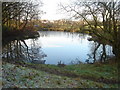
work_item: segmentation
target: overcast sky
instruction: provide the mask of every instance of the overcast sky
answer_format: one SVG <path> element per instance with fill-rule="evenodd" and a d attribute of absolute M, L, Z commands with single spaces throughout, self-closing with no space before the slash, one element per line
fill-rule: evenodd
<path fill-rule="evenodd" d="M 71 0 L 42 0 L 43 4 L 44 4 L 42 8 L 43 11 L 47 13 L 43 15 L 42 15 L 41 19 L 55 20 L 66 18 L 67 16 L 63 14 L 60 14 L 60 11 L 58 9 L 58 5 L 60 2 L 64 4 L 69 4 Z"/>

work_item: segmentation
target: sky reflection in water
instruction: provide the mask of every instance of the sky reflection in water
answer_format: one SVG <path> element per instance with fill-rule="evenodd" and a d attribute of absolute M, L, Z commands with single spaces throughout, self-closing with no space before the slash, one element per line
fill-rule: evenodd
<path fill-rule="evenodd" d="M 75 33 L 65 32 L 49 31 L 40 31 L 39 34 L 40 32 L 40 37 L 36 40 L 35 41 L 37 44 L 37 46 L 41 46 L 41 50 L 48 56 L 44 58 L 46 60 L 46 64 L 56 64 L 60 61 L 65 62 L 63 63 L 68 64 L 72 61 L 75 61 L 76 59 L 81 61 L 84 62 L 85 62 L 87 58 L 88 59 L 87 53 L 88 54 L 89 54 L 91 49 L 91 45 L 93 42 L 88 41 L 87 38 L 91 36 Z M 32 39 L 27 39 L 29 40 L 26 40 L 27 45 L 30 46 L 31 42 Z"/>
<path fill-rule="evenodd" d="M 40 33 L 40 37 L 36 40 L 37 44 L 37 45 L 42 47 L 41 50 L 48 56 L 44 58 L 46 60 L 46 64 L 57 64 L 60 60 L 66 64 L 69 64 L 72 60 L 76 60 L 77 59 L 81 61 L 85 62 L 86 58 L 87 60 L 87 55 L 90 51 L 89 43 L 91 43 L 86 39 L 91 36 L 85 35 L 84 35 L 76 33 L 63 32 L 49 31 L 41 31 Z M 27 45 L 30 46 L 31 42 L 32 39 L 27 39 L 29 40 L 26 40 Z"/>

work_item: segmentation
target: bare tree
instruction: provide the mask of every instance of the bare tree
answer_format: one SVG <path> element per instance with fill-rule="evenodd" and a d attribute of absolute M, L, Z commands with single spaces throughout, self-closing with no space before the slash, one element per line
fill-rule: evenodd
<path fill-rule="evenodd" d="M 65 6 L 61 4 L 61 8 L 66 11 L 66 12 L 71 14 L 75 19 L 83 19 L 89 27 L 89 30 L 86 31 L 90 31 L 88 32 L 92 33 L 93 39 L 94 39 L 98 42 L 104 44 L 104 45 L 107 44 L 111 45 L 113 48 L 113 52 L 115 55 L 117 59 L 116 59 L 117 61 L 120 57 L 120 53 L 119 55 L 120 49 L 120 44 L 119 39 L 120 35 L 119 31 L 120 27 L 119 29 L 120 24 L 119 26 L 120 18 L 120 1 L 118 0 L 110 2 L 81 2 L 78 0 L 71 5 L 67 5 Z M 105 49 L 104 47 L 106 46 L 103 46 L 104 51 L 102 57 L 105 55 Z"/>
<path fill-rule="evenodd" d="M 13 27 L 17 29 L 21 29 L 25 28 L 25 27 L 29 21 L 30 22 L 33 18 L 34 20 L 37 16 L 38 18 L 38 15 L 42 13 L 41 9 L 40 11 L 38 7 L 41 7 L 42 5 L 42 3 L 34 3 L 31 1 L 28 2 L 3 2 L 2 5 L 2 24 L 8 27 Z"/>

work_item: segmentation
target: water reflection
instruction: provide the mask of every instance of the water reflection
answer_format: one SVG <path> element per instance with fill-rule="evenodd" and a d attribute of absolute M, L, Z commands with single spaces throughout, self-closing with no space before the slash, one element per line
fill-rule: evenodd
<path fill-rule="evenodd" d="M 47 55 L 46 59 L 45 57 L 46 63 L 47 64 L 58 64 L 58 62 L 62 61 L 62 63 L 69 64 L 75 64 L 79 63 L 78 64 L 82 62 L 85 63 L 85 61 L 89 59 L 89 61 L 96 61 L 99 57 L 100 57 L 98 53 L 101 52 L 102 48 L 102 44 L 95 52 L 95 48 L 97 47 L 97 43 L 92 41 L 88 41 L 87 38 L 90 38 L 90 36 L 85 34 L 85 35 L 78 33 L 63 32 L 47 31 L 42 31 L 38 33 L 40 33 L 40 37 L 35 41 L 37 42 L 39 46 L 41 46 L 42 51 L 44 51 Z M 30 40 L 26 40 L 26 43 L 29 45 L 30 44 Z M 91 59 L 90 57 L 91 55 Z M 95 58 L 96 60 L 94 60 Z"/>
<path fill-rule="evenodd" d="M 88 63 L 92 63 L 98 61 L 98 60 L 102 62 L 106 61 L 112 54 L 112 47 L 110 47 L 110 46 L 97 43 L 97 42 L 90 41 L 86 40 L 92 36 L 90 36 L 85 34 L 85 35 L 78 33 L 63 32 L 51 31 L 41 31 L 40 33 L 39 31 L 40 37 L 36 39 L 20 40 L 11 41 L 11 42 L 3 47 L 3 55 L 2 57 L 9 60 L 15 60 L 35 63 L 46 64 L 56 64 L 56 66 L 59 62 L 63 64 L 73 64 Z"/>
<path fill-rule="evenodd" d="M 103 44 L 96 42 L 94 42 L 90 44 L 91 48 L 91 52 L 88 54 L 86 55 L 88 55 L 88 59 L 86 59 L 86 62 L 89 63 L 100 62 L 104 62 L 109 59 L 113 57 L 114 57 L 114 55 L 112 51 L 112 47 L 108 45 Z"/>
<path fill-rule="evenodd" d="M 36 41 L 36 39 L 32 39 L 31 42 L 32 43 L 28 46 L 26 42 L 23 40 L 18 40 L 12 41 L 3 47 L 2 58 L 9 60 L 24 61 L 25 62 L 40 63 L 44 64 L 45 62 L 44 57 L 46 57 L 46 54 L 43 53 L 41 49 L 42 48 L 38 46 L 35 41 Z"/>

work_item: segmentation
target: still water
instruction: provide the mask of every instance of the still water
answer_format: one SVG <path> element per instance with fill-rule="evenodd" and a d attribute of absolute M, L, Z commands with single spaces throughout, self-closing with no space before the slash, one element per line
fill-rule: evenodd
<path fill-rule="evenodd" d="M 61 61 L 65 64 L 70 64 L 71 62 L 78 61 L 84 62 L 89 58 L 88 55 L 91 51 L 93 47 L 94 42 L 93 41 L 89 41 L 86 39 L 91 37 L 90 36 L 86 34 L 82 35 L 84 34 L 76 33 L 65 32 L 51 31 L 41 31 L 39 32 L 40 36 L 39 38 L 34 40 L 35 45 L 33 46 L 36 47 L 42 47 L 40 48 L 43 53 L 47 55 L 47 57 L 44 57 L 44 60 L 46 60 L 45 64 L 58 64 L 59 61 Z M 25 40 L 26 44 L 27 44 L 29 48 L 33 42 L 33 39 L 27 39 L 29 40 Z M 112 52 L 109 50 L 108 54 L 109 54 Z"/>

